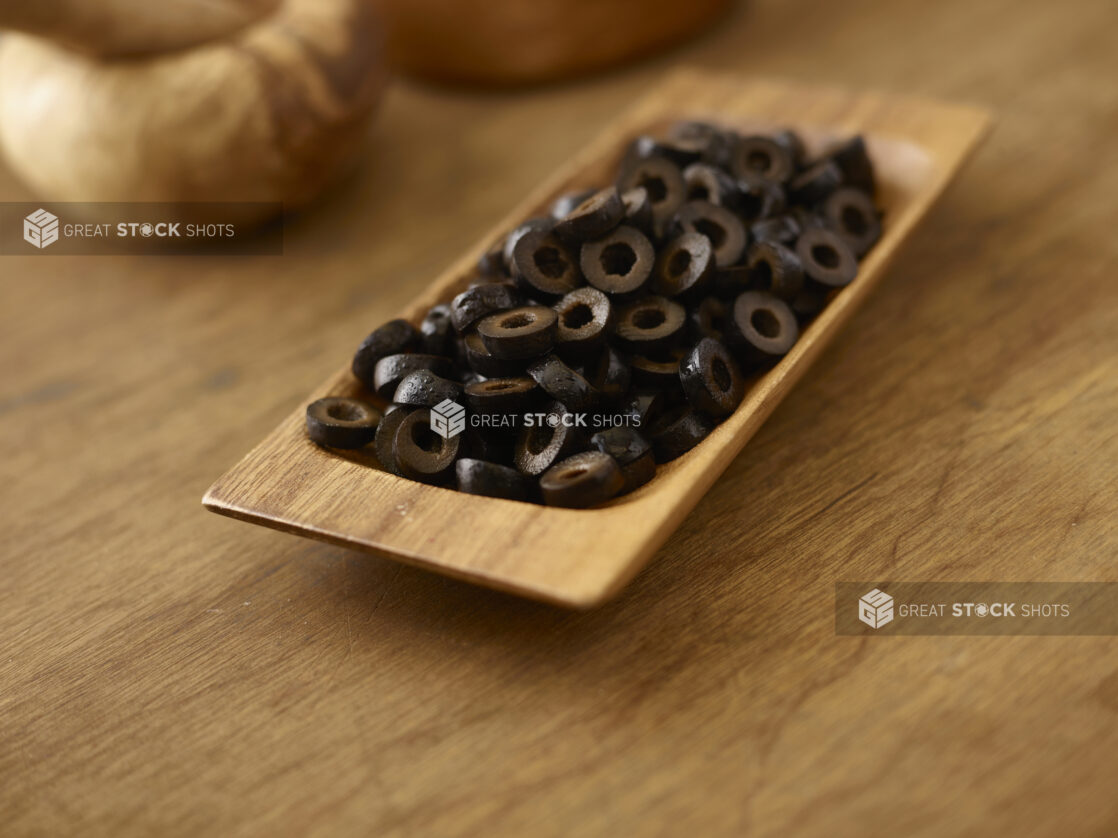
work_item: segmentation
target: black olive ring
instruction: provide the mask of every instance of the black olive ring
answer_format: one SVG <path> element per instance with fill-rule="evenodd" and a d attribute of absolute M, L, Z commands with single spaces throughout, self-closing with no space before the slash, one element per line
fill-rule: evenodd
<path fill-rule="evenodd" d="M 584 508 L 602 503 L 617 495 L 625 483 L 624 477 L 618 464 L 608 454 L 595 450 L 576 454 L 554 465 L 541 475 L 539 483 L 544 502 L 549 505 L 576 508 Z"/>
<path fill-rule="evenodd" d="M 342 449 L 358 449 L 373 441 L 381 418 L 381 413 L 372 406 L 358 399 L 339 397 L 326 397 L 311 403 L 306 410 L 306 427 L 309 438 L 316 443 L 326 447 Z"/>
<path fill-rule="evenodd" d="M 478 324 L 477 331 L 486 347 L 494 357 L 502 359 L 523 359 L 535 357 L 548 352 L 556 341 L 558 317 L 553 309 L 540 306 L 524 306 L 506 310 L 482 319 Z"/>

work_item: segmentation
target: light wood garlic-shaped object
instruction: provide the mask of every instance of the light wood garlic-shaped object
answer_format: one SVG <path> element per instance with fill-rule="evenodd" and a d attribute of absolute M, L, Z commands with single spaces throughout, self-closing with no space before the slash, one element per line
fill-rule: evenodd
<path fill-rule="evenodd" d="M 41 198 L 58 201 L 279 202 L 291 208 L 311 199 L 354 159 L 384 82 L 380 35 L 368 0 L 65 0 L 0 1 L 0 27 L 17 30 L 0 38 L 0 146 L 10 166 Z"/>

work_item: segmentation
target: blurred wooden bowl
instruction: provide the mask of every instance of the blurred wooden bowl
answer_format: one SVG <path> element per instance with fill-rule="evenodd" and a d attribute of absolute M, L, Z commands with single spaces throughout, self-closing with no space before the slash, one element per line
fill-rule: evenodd
<path fill-rule="evenodd" d="M 403 72 L 432 80 L 491 85 L 512 85 L 548 81 L 589 72 L 655 52 L 690 37 L 713 22 L 730 5 L 731 0 L 501 0 L 474 3 L 465 0 L 375 0 L 386 30 L 390 62 Z"/>

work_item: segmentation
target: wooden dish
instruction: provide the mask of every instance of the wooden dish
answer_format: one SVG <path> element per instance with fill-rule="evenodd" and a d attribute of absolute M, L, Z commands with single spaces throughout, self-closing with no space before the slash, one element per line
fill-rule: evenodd
<path fill-rule="evenodd" d="M 338 544 L 377 553 L 474 582 L 566 606 L 590 608 L 616 594 L 676 528 L 883 275 L 885 267 L 985 131 L 989 115 L 975 108 L 920 100 L 682 71 L 673 74 L 532 194 L 475 247 L 426 289 L 402 315 L 417 321 L 428 308 L 466 287 L 478 257 L 519 221 L 538 212 L 566 189 L 608 182 L 625 145 L 634 136 L 685 118 L 708 119 L 744 130 L 795 127 L 812 146 L 860 132 L 865 136 L 879 176 L 879 200 L 886 212 L 883 238 L 862 262 L 858 276 L 803 333 L 792 352 L 767 374 L 757 378 L 741 406 L 693 451 L 660 468 L 653 482 L 603 508 L 574 511 L 481 497 L 412 482 L 370 466 L 373 457 L 343 456 L 317 447 L 304 436 L 304 413 L 307 402 L 328 395 L 353 395 L 360 391 L 347 366 L 300 402 L 291 415 L 208 491 L 202 503 L 215 512 Z"/>
<path fill-rule="evenodd" d="M 729 0 L 690 0 L 686 3 L 666 0 L 490 0 L 482 4 L 462 0 L 374 0 L 384 28 L 391 66 L 411 75 L 442 82 L 502 86 L 538 83 L 589 73 L 671 47 L 705 29 L 728 10 Z"/>

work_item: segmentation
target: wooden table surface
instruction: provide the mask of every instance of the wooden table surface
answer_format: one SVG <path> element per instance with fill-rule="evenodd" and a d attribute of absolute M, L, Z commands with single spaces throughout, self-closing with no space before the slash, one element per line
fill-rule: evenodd
<path fill-rule="evenodd" d="M 972 637 L 855 638 L 834 636 L 835 579 L 1115 580 L 1118 549 L 1118 236 L 1118 55 L 1113 2 L 828 1 L 748 3 L 715 32 L 664 58 L 596 79 L 529 92 L 474 94 L 397 84 L 387 96 L 361 173 L 289 228 L 283 258 L 4 257 L 0 293 L 3 539 L 0 543 L 0 830 L 2 835 L 532 835 L 1118 835 L 1118 647 L 1114 638 Z M 616 601 L 592 613 L 567 612 L 203 512 L 201 493 L 343 359 L 358 341 L 666 69 L 678 63 L 969 101 L 997 111 L 995 131 L 898 259 L 880 288 L 657 557 Z M 0 199 L 29 196 L 3 173 Z"/>

